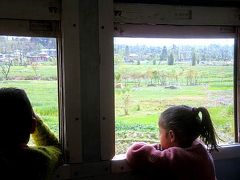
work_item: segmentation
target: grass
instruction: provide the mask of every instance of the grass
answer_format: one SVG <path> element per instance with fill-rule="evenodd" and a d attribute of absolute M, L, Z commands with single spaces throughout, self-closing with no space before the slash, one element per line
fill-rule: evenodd
<path fill-rule="evenodd" d="M 36 75 L 32 67 L 33 66 L 27 65 L 29 66 L 12 66 L 9 74 L 9 78 L 18 77 L 34 77 Z M 57 77 L 57 70 L 56 66 L 46 65 L 38 65 L 36 69 L 37 75 L 41 77 Z"/>
<path fill-rule="evenodd" d="M 141 87 L 136 87 L 131 83 L 126 84 L 130 90 L 128 91 L 129 99 L 128 107 L 129 111 L 129 115 L 124 115 L 123 106 L 123 94 L 121 94 L 121 89 L 115 89 L 115 93 L 116 135 L 116 154 L 124 153 L 126 149 L 132 142 L 139 141 L 145 141 L 151 143 L 158 142 L 158 125 L 157 125 L 159 114 L 169 106 L 183 104 L 196 107 L 203 106 L 209 110 L 211 116 L 218 135 L 225 141 L 219 143 L 230 143 L 234 141 L 233 102 L 233 67 L 229 66 L 198 66 L 192 67 L 199 75 L 199 83 L 191 86 L 187 86 L 183 76 L 179 77 L 180 81 L 174 83 L 171 79 L 167 81 L 177 85 L 177 89 L 167 89 L 163 86 L 148 87 L 146 81 L 141 80 Z M 120 67 L 116 67 L 114 72 L 123 72 L 128 74 L 128 77 L 134 76 L 136 72 L 144 74 L 151 68 L 157 70 L 156 66 L 149 65 L 145 66 L 131 65 L 123 65 Z M 186 71 L 191 67 L 175 66 L 165 66 L 158 67 L 158 70 L 168 72 L 182 70 Z M 134 79 L 129 78 L 126 82 L 134 82 Z M 218 75 L 220 71 L 222 75 Z"/>
<path fill-rule="evenodd" d="M 128 80 L 122 80 L 123 84 L 128 86 L 129 90 L 127 93 L 129 95 L 128 104 L 129 115 L 124 115 L 123 104 L 124 95 L 121 89 L 115 88 L 115 108 L 116 150 L 116 154 L 124 153 L 129 145 L 135 141 L 143 141 L 151 143 L 158 142 L 158 126 L 157 124 L 160 113 L 168 107 L 177 104 L 184 104 L 196 107 L 201 106 L 207 107 L 211 115 L 219 136 L 227 142 L 232 142 L 234 135 L 233 112 L 233 66 L 197 66 L 193 67 L 184 65 L 167 66 L 167 65 L 156 66 L 152 65 L 122 65 L 120 66 L 115 66 L 115 73 L 120 73 L 128 76 Z M 58 111 L 58 84 L 56 79 L 57 75 L 57 67 L 49 65 L 39 65 L 37 68 L 37 74 L 40 79 L 36 80 L 36 74 L 31 66 L 12 66 L 9 76 L 9 80 L 4 80 L 0 81 L 0 87 L 16 87 L 25 89 L 35 110 L 44 120 L 57 136 L 59 132 Z M 176 85 L 178 89 L 166 89 L 165 86 L 147 86 L 150 80 L 144 79 L 142 75 L 140 79 L 140 86 L 135 86 L 136 79 L 132 78 L 138 73 L 143 74 L 153 70 L 161 72 L 166 72 L 172 74 L 181 72 L 178 78 L 178 83 L 168 76 L 167 81 L 170 84 Z M 190 86 L 186 84 L 186 78 L 184 75 L 191 69 L 198 73 L 198 83 Z M 3 77 L 0 72 L 0 79 L 3 79 Z"/>
<path fill-rule="evenodd" d="M 43 119 L 44 121 L 54 133 L 58 136 L 59 132 L 58 121 L 58 90 L 57 81 L 50 81 L 28 80 L 11 80 L 9 81 L 1 81 L 0 83 L 0 87 L 15 87 L 20 88 L 25 90 L 28 95 L 29 98 L 36 113 L 40 115 Z"/>

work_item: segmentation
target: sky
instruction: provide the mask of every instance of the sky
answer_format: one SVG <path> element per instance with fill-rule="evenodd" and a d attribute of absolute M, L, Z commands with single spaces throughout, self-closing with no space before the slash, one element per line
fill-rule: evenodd
<path fill-rule="evenodd" d="M 115 37 L 114 40 L 114 44 L 125 45 L 129 45 L 129 46 L 133 45 L 137 45 L 156 46 L 161 46 L 165 45 L 166 46 L 170 46 L 174 44 L 177 45 L 208 45 L 212 44 L 227 45 L 233 45 L 234 43 L 234 39 L 232 38 L 227 38 L 209 39 L 201 39 L 197 38 L 193 39 L 186 39 L 168 38 L 131 38 Z"/>

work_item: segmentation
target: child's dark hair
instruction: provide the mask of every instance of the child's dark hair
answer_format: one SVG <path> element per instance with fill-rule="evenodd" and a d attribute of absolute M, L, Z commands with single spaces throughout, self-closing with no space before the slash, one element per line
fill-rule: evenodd
<path fill-rule="evenodd" d="M 180 106 L 174 106 L 169 108 L 162 113 L 159 120 L 159 125 L 168 131 L 173 130 L 175 134 L 176 139 L 180 145 L 180 146 L 185 147 L 190 147 L 194 140 L 200 136 L 202 140 L 207 146 L 209 150 L 209 151 L 216 150 L 218 151 L 218 147 L 216 139 L 217 136 L 211 120 L 210 115 L 207 109 L 203 107 L 195 108 L 183 105 L 178 105 Z M 199 112 L 201 112 L 201 117 L 200 119 Z"/>
<path fill-rule="evenodd" d="M 33 117 L 33 112 L 31 104 L 24 90 L 16 88 L 0 88 L 0 140 L 6 144 L 13 145 L 19 143 L 26 143 L 29 141 L 30 133 L 32 127 Z"/>

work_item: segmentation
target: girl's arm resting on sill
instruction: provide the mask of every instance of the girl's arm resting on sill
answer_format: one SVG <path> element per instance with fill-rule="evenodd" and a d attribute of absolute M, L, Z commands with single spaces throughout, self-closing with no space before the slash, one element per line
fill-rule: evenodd
<path fill-rule="evenodd" d="M 60 148 L 61 147 L 59 142 L 57 138 L 54 134 L 49 128 L 46 124 L 44 124 L 42 120 L 41 120 L 39 116 L 35 115 L 36 123 L 36 128 L 33 134 L 32 135 L 33 141 L 35 142 L 36 146 L 54 146 L 58 148 Z"/>
<path fill-rule="evenodd" d="M 149 144 L 141 142 L 139 143 L 135 143 L 131 146 L 129 148 L 127 151 L 126 155 L 126 159 L 130 167 L 135 169 L 149 167 L 153 167 L 157 165 L 159 167 L 165 168 L 170 166 L 170 162 L 174 162 L 175 160 L 174 150 L 166 151 L 161 151 L 161 145 L 157 144 Z"/>

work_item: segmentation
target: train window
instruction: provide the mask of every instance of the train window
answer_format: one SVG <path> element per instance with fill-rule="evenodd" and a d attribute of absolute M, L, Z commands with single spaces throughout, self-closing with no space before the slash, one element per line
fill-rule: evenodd
<path fill-rule="evenodd" d="M 140 38 L 114 37 L 114 63 L 115 107 L 115 154 L 120 154 L 125 153 L 127 148 L 132 142 L 143 141 L 150 143 L 159 143 L 157 122 L 161 111 L 173 105 L 178 105 L 183 104 L 196 107 L 203 106 L 207 108 L 210 113 L 218 134 L 221 139 L 220 143 L 225 144 L 235 143 L 234 110 L 234 38 L 219 38 L 215 39 L 211 38 Z"/>
<path fill-rule="evenodd" d="M 57 52 L 56 38 L 34 37 L 10 36 L 0 36 L 0 87 L 15 87 L 24 89 L 28 95 L 35 111 L 38 114 L 42 117 L 44 121 L 55 134 L 59 138 L 59 131 L 58 92 Z M 29 142 L 31 145 L 32 141 Z"/>

